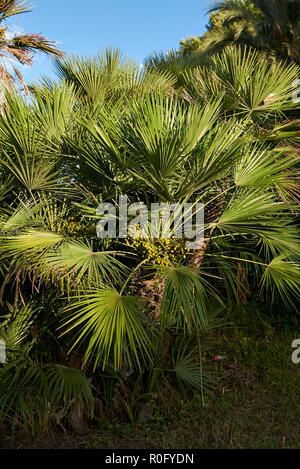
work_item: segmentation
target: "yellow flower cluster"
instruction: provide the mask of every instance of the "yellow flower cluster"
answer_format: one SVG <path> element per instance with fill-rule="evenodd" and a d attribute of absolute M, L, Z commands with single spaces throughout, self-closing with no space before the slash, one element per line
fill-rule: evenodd
<path fill-rule="evenodd" d="M 7 26 L 5 27 L 0 27 L 0 39 L 5 39 L 6 34 L 7 30 Z"/>
<path fill-rule="evenodd" d="M 84 224 L 77 221 L 75 217 L 69 217 L 63 224 L 63 228 L 68 234 L 85 236 L 90 234 L 92 235 L 96 233 L 96 229 L 94 225 L 92 226 L 88 226 Z"/>
<path fill-rule="evenodd" d="M 147 261 L 157 265 L 162 265 L 167 266 L 180 261 L 186 259 L 189 252 L 185 247 L 185 243 L 183 239 L 173 238 L 168 239 L 162 238 L 156 240 L 144 238 L 129 238 L 124 242 L 129 246 L 136 250 L 139 255 Z"/>

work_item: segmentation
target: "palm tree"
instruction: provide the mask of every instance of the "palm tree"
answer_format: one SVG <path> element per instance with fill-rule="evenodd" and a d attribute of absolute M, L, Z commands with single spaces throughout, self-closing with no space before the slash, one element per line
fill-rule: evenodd
<path fill-rule="evenodd" d="M 300 17 L 299 10 L 300 4 L 299 0 L 245 0 L 230 0 L 219 3 L 209 11 L 214 12 L 211 18 L 212 20 L 203 41 L 207 50 L 219 50 L 226 45 L 230 44 L 249 45 L 254 47 L 270 55 L 280 59 L 285 59 L 299 63 L 300 61 Z"/>
<path fill-rule="evenodd" d="M 34 87 L 29 107 L 22 96 L 7 94 L 8 106 L 0 116 L 1 153 L 0 158 L 0 272 L 2 283 L 0 294 L 4 316 L 0 323 L 0 337 L 9 343 L 9 364 L 0 369 L 0 419 L 40 429 L 62 409 L 64 416 L 73 401 L 92 416 L 94 392 L 102 387 L 103 371 L 116 381 L 134 370 L 147 396 L 172 375 L 195 390 L 212 385 L 202 368 L 201 337 L 210 327 L 218 312 L 248 296 L 250 287 L 258 289 L 272 302 L 279 298 L 290 308 L 300 292 L 299 261 L 299 235 L 293 221 L 299 209 L 294 202 L 294 190 L 298 188 L 297 157 L 288 147 L 289 135 L 282 146 L 273 127 L 284 123 L 286 110 L 293 108 L 290 98 L 292 84 L 298 73 L 297 65 L 270 64 L 258 58 L 257 52 L 232 48 L 216 58 L 210 68 L 193 70 L 183 75 L 185 90 L 174 91 L 174 76 L 147 70 L 140 72 L 115 51 L 106 51 L 93 59 L 74 58 L 57 64 L 61 80 L 57 83 L 44 79 Z M 203 204 L 205 212 L 204 243 L 198 253 L 179 248 L 183 241 L 174 237 L 164 243 L 151 238 L 139 249 L 133 241 L 97 239 L 95 226 L 99 202 L 115 202 L 120 194 L 126 194 L 133 201 Z M 151 283 L 145 298 L 137 287 L 138 281 Z M 147 303 L 149 299 L 160 306 L 156 315 Z M 151 298 L 157 284 L 161 287 L 158 298 Z"/>
<path fill-rule="evenodd" d="M 4 24 L 7 18 L 20 14 L 26 13 L 31 11 L 30 7 L 27 1 L 17 0 L 2 0 L 0 3 L 0 54 L 1 58 L 0 67 L 0 77 L 5 86 L 11 85 L 13 77 L 7 69 L 7 65 L 11 60 L 12 64 L 16 62 L 22 65 L 32 65 L 33 61 L 33 54 L 36 52 L 42 52 L 52 57 L 62 57 L 63 53 L 56 47 L 54 42 L 49 40 L 40 34 L 22 34 L 11 36 L 7 33 L 7 28 Z M 21 74 L 17 68 L 13 66 L 14 71 L 18 79 L 27 91 L 27 88 Z"/>

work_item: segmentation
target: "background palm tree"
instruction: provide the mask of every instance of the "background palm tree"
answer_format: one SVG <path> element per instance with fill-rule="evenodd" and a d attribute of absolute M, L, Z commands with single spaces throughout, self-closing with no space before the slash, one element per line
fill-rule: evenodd
<path fill-rule="evenodd" d="M 210 20 L 206 33 L 202 36 L 181 41 L 181 54 L 186 55 L 206 53 L 213 54 L 221 50 L 224 46 L 233 44 L 251 46 L 265 53 L 270 57 L 285 59 L 299 63 L 300 59 L 300 0 L 227 0 L 219 3 L 210 10 Z"/>
<path fill-rule="evenodd" d="M 4 22 L 9 18 L 16 15 L 26 13 L 31 11 L 30 5 L 27 1 L 17 0 L 2 0 L 0 3 L 0 77 L 5 86 L 11 85 L 13 77 L 7 69 L 7 64 L 12 60 L 12 65 L 17 78 L 27 91 L 27 87 L 19 70 L 13 66 L 13 62 L 15 61 L 22 65 L 32 65 L 34 52 L 42 52 L 52 57 L 62 57 L 63 53 L 55 46 L 55 42 L 49 40 L 40 34 L 17 34 L 12 36 L 8 34 L 7 27 Z"/>

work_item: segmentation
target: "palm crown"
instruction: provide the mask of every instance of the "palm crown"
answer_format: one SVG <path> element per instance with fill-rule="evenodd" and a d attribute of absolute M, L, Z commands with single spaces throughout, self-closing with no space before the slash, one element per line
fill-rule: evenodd
<path fill-rule="evenodd" d="M 61 51 L 56 47 L 54 42 L 39 34 L 22 34 L 11 36 L 7 34 L 7 28 L 4 24 L 7 19 L 13 16 L 29 12 L 31 11 L 29 3 L 27 1 L 15 0 L 2 0 L 0 3 L 0 53 L 1 57 L 0 70 L 0 77 L 6 86 L 12 82 L 13 78 L 6 68 L 5 64 L 11 59 L 22 65 L 32 65 L 33 54 L 36 52 L 42 52 L 52 57 L 62 57 L 63 55 Z M 15 74 L 24 87 L 27 89 L 26 85 L 18 69 L 14 67 Z"/>
<path fill-rule="evenodd" d="M 11 344 L 11 366 L 4 368 L 0 389 L 0 410 L 4 416 L 17 416 L 24 422 L 28 413 L 35 415 L 31 399 L 25 399 L 28 381 L 37 394 L 38 415 L 46 416 L 45 399 L 53 410 L 75 398 L 90 409 L 92 402 L 90 385 L 78 369 L 68 368 L 68 353 L 79 353 L 79 366 L 87 372 L 112 368 L 121 373 L 129 367 L 147 374 L 151 393 L 162 371 L 175 373 L 180 381 L 195 388 L 211 384 L 199 365 L 200 335 L 209 329 L 218 313 L 225 310 L 231 302 L 245 301 L 251 288 L 257 288 L 273 301 L 280 298 L 290 307 L 299 293 L 299 237 L 294 220 L 298 210 L 298 157 L 291 144 L 299 138 L 288 131 L 281 135 L 287 112 L 296 108 L 290 98 L 298 70 L 296 65 L 269 64 L 253 50 L 229 48 L 205 67 L 184 71 L 180 87 L 174 74 L 146 68 L 141 72 L 135 64 L 121 58 L 119 51 L 107 50 L 93 58 L 70 58 L 66 62 L 58 61 L 59 83 L 46 79 L 32 85 L 32 101 L 29 107 L 21 96 L 7 94 L 7 105 L 0 117 L 1 155 L 1 195 L 0 242 L 3 308 L 10 309 L 0 331 Z M 115 202 L 120 194 L 127 194 L 131 201 L 203 204 L 205 213 L 204 242 L 196 252 L 189 252 L 179 239 L 142 241 L 102 240 L 96 238 L 97 205 L 102 202 Z M 60 344 L 60 353 L 49 344 L 44 353 L 53 360 L 48 367 L 36 362 L 31 354 L 43 334 Z M 33 340 L 29 334 L 38 317 L 40 326 Z M 56 390 L 54 382 L 59 382 L 62 392 L 47 395 L 47 389 Z M 16 369 L 23 386 L 14 385 Z M 12 389 L 11 399 L 7 397 L 7 386 Z M 55 293 L 49 300 L 49 291 Z"/>
<path fill-rule="evenodd" d="M 224 46 L 235 44 L 252 46 L 266 54 L 270 57 L 290 60 L 299 63 L 300 29 L 299 0 L 271 0 L 267 1 L 253 0 L 228 0 L 218 3 L 215 7 L 210 10 L 211 15 L 208 29 L 203 37 L 195 38 L 189 38 L 185 41 L 181 41 L 181 51 L 185 54 L 195 54 L 203 52 L 208 53 L 215 53 L 221 50 Z"/>

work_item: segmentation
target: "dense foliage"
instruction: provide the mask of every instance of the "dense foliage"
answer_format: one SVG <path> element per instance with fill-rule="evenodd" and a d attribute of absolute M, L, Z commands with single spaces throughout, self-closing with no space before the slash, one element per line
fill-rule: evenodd
<path fill-rule="evenodd" d="M 220 53 L 224 47 L 231 45 L 252 47 L 272 61 L 279 59 L 299 63 L 300 25 L 299 9 L 300 5 L 299 0 L 226 0 L 222 2 L 217 2 L 209 12 L 209 23 L 204 34 L 196 37 L 190 37 L 181 40 L 179 50 L 175 52 L 170 50 L 166 56 L 155 57 L 161 62 L 167 62 L 174 66 L 174 62 L 187 64 L 191 62 L 200 64 L 207 60 L 208 56 Z"/>
<path fill-rule="evenodd" d="M 74 57 L 56 61 L 57 82 L 44 78 L 30 87 L 31 97 L 29 104 L 19 93 L 7 92 L 0 116 L 0 242 L 1 308 L 0 337 L 7 344 L 8 362 L 0 368 L 0 421 L 35 431 L 55 423 L 61 424 L 75 415 L 101 416 L 99 398 L 109 410 L 115 398 L 131 420 L 136 419 L 127 394 L 137 392 L 142 402 L 158 399 L 165 389 L 195 389 L 203 395 L 215 382 L 209 366 L 202 358 L 202 338 L 211 328 L 216 327 L 230 306 L 244 304 L 253 291 L 271 304 L 279 300 L 287 311 L 295 311 L 300 289 L 299 264 L 299 233 L 297 225 L 299 194 L 298 124 L 288 119 L 297 113 L 297 105 L 291 99 L 299 72 L 298 65 L 267 61 L 251 48 L 228 47 L 210 59 L 206 66 L 183 68 L 178 77 L 172 69 L 149 66 L 142 70 L 132 61 L 121 57 L 120 51 L 108 49 L 90 58 Z M 131 202 L 205 204 L 204 243 L 197 251 L 186 250 L 182 239 L 99 239 L 96 234 L 97 208 L 101 202 L 117 203 L 119 194 L 126 194 Z"/>

